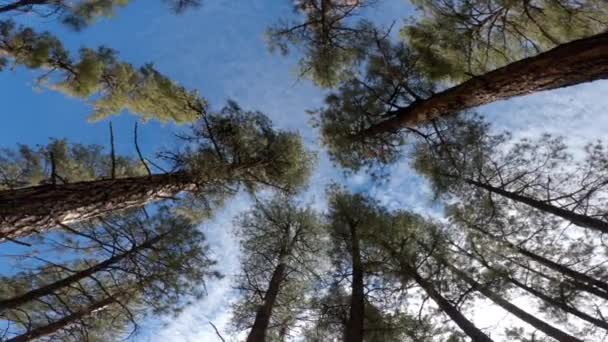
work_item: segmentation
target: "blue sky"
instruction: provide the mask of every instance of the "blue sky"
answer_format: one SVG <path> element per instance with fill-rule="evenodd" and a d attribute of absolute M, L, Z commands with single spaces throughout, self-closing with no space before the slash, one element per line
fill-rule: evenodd
<path fill-rule="evenodd" d="M 243 108 L 261 110 L 271 117 L 278 127 L 301 131 L 309 148 L 318 149 L 316 134 L 308 125 L 306 110 L 322 106 L 323 93 L 309 82 L 295 79 L 296 56 L 283 57 L 269 53 L 264 42 L 264 30 L 279 18 L 293 15 L 291 2 L 287 0 L 226 0 L 204 1 L 203 7 L 180 16 L 171 15 L 161 1 L 139 0 L 122 10 L 111 20 L 105 20 L 80 33 L 72 32 L 55 23 L 24 17 L 16 18 L 59 35 L 67 46 L 75 51 L 82 46 L 93 47 L 104 45 L 119 50 L 121 59 L 138 65 L 151 61 L 162 72 L 188 88 L 198 89 L 214 108 L 220 108 L 227 98 L 237 100 Z M 3 101 L 4 116 L 0 138 L 0 147 L 12 147 L 15 143 L 36 144 L 46 143 L 49 137 L 66 137 L 73 141 L 107 145 L 109 140 L 107 121 L 92 124 L 85 121 L 92 108 L 82 102 L 48 90 L 34 89 L 35 72 L 19 69 L 0 72 L 0 91 Z M 514 131 L 516 136 L 536 136 L 543 131 L 567 135 L 573 145 L 578 146 L 603 137 L 608 126 L 608 82 L 600 82 L 523 97 L 482 107 L 478 110 L 487 116 L 499 130 L 506 129 Z M 219 341 L 207 321 L 212 320 L 227 337 L 226 324 L 230 314 L 227 305 L 233 297 L 229 277 L 238 269 L 238 246 L 232 233 L 232 217 L 249 207 L 250 201 L 241 195 L 218 213 L 214 221 L 202 226 L 227 277 L 223 280 L 208 284 L 209 296 L 187 310 L 179 317 L 161 327 L 150 321 L 139 339 L 143 341 Z M 353 175 L 345 179 L 322 154 L 309 191 L 303 196 L 302 201 L 323 209 L 323 189 L 332 180 L 338 180 L 359 191 L 367 191 L 391 209 L 406 207 L 424 211 L 432 205 L 430 192 L 403 160 L 391 167 L 391 176 L 382 183 L 373 185 L 365 175 Z M 174 143 L 171 134 L 174 127 L 151 122 L 140 127 L 140 143 L 146 155 L 151 156 L 156 149 Z M 398 25 L 411 11 L 405 0 L 385 0 L 372 12 L 372 19 L 385 23 L 396 20 Z M 110 118 L 114 125 L 118 152 L 133 153 L 132 130 L 135 117 L 127 115 Z"/>

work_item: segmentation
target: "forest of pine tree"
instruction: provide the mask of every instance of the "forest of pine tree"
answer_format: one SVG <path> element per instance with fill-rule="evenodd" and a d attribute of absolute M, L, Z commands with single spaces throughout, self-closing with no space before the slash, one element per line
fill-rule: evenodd
<path fill-rule="evenodd" d="M 608 341 L 608 146 L 604 135 L 608 130 L 608 0 L 280 0 L 266 1 L 154 0 L 0 0 L 0 77 L 4 114 L 0 137 L 0 342 L 238 341 L 255 342 L 483 342 Z"/>

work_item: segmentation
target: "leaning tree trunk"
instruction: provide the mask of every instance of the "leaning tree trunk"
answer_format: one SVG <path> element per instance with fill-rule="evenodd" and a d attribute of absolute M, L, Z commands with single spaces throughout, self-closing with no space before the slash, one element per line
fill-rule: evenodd
<path fill-rule="evenodd" d="M 593 229 L 604 233 L 608 233 L 608 222 L 592 217 L 575 213 L 575 212 L 554 206 L 545 202 L 492 186 L 492 185 L 470 179 L 464 179 L 465 182 L 476 187 L 481 188 L 490 192 L 510 199 L 517 202 L 525 204 L 541 211 L 555 215 L 571 222 L 576 225 L 581 227 Z"/>
<path fill-rule="evenodd" d="M 508 312 L 537 329 L 541 331 L 545 334 L 561 342 L 583 342 L 583 341 L 541 320 L 519 308 L 489 289 L 488 287 L 481 284 L 476 281 L 467 274 L 454 266 L 442 258 L 437 258 L 437 259 L 460 278 L 470 285 L 473 289 L 479 292 L 496 304 Z"/>
<path fill-rule="evenodd" d="M 490 103 L 536 92 L 560 88 L 601 79 L 608 79 L 608 33 L 602 33 L 597 35 L 563 44 L 536 56 L 523 59 L 480 76 L 474 77 L 456 86 L 436 94 L 425 100 L 420 101 L 408 107 L 393 112 L 391 117 L 362 131 L 358 136 L 367 137 L 389 132 L 394 132 L 402 128 L 415 126 L 437 118 Z"/>
<path fill-rule="evenodd" d="M 586 313 L 581 311 L 565 302 L 548 295 L 516 279 L 510 275 L 503 272 L 499 272 L 494 268 L 485 260 L 481 257 L 476 257 L 468 252 L 464 252 L 471 258 L 478 261 L 489 270 L 496 274 L 498 274 L 512 284 L 533 296 L 548 304 L 553 306 L 565 312 L 577 317 L 594 325 L 608 331 L 608 323 L 604 320 L 596 318 Z"/>
<path fill-rule="evenodd" d="M 582 291 L 597 296 L 606 300 L 608 300 L 608 292 L 605 292 L 597 288 L 579 281 L 575 279 L 558 279 L 554 277 L 550 276 L 543 272 L 535 269 L 518 261 L 502 255 L 511 262 L 541 277 L 557 284 L 560 283 L 564 283 L 576 290 Z"/>
<path fill-rule="evenodd" d="M 408 276 L 412 276 L 414 280 L 429 296 L 439 307 L 444 312 L 449 316 L 452 321 L 470 337 L 473 342 L 492 342 L 494 341 L 478 328 L 469 320 L 453 305 L 435 289 L 433 285 L 426 280 L 414 269 L 408 267 L 405 271 Z"/>
<path fill-rule="evenodd" d="M 253 326 L 247 338 L 247 342 L 266 342 L 266 333 L 269 325 L 272 312 L 277 297 L 283 280 L 285 276 L 286 268 L 285 262 L 281 261 L 273 272 L 268 288 L 264 297 L 264 301 L 257 312 Z"/>
<path fill-rule="evenodd" d="M 68 326 L 82 319 L 97 310 L 99 310 L 115 302 L 115 297 L 108 297 L 108 298 L 98 301 L 83 309 L 72 313 L 69 315 L 64 317 L 59 320 L 37 328 L 35 328 L 23 334 L 7 340 L 6 342 L 23 342 L 35 340 L 48 335 L 55 333 Z"/>
<path fill-rule="evenodd" d="M 169 234 L 169 232 L 161 234 L 138 245 L 121 254 L 112 257 L 90 267 L 77 272 L 69 276 L 47 285 L 27 292 L 21 295 L 7 299 L 0 300 L 0 310 L 13 309 L 23 304 L 44 296 L 50 295 L 58 290 L 72 285 L 98 272 L 102 271 L 135 254 L 143 250 L 151 247 Z"/>
<path fill-rule="evenodd" d="M 151 202 L 174 196 L 183 191 L 193 189 L 194 185 L 188 173 L 175 173 L 136 177 L 88 181 L 57 185 L 45 185 L 0 191 L 0 240 L 20 238 L 35 233 L 48 230 L 61 224 L 75 223 L 130 208 L 143 206 Z"/>
<path fill-rule="evenodd" d="M 346 325 L 345 336 L 345 341 L 350 342 L 363 342 L 364 318 L 364 289 L 363 268 L 359 243 L 359 238 L 355 226 L 351 224 L 350 228 L 352 267 L 351 304 L 350 302 L 349 318 Z"/>
<path fill-rule="evenodd" d="M 496 241 L 505 245 L 512 250 L 542 265 L 571 279 L 572 280 L 568 282 L 578 289 L 608 300 L 608 284 L 604 281 L 594 278 L 584 273 L 572 269 L 547 258 L 532 252 L 522 247 L 516 245 L 504 239 L 498 237 L 489 232 L 474 225 L 469 226 L 469 227 L 487 236 Z"/>

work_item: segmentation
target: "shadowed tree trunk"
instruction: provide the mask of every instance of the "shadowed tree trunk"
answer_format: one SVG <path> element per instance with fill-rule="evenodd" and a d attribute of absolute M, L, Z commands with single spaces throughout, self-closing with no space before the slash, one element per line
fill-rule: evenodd
<path fill-rule="evenodd" d="M 364 291 L 363 267 L 361 259 L 361 255 L 359 243 L 359 239 L 355 224 L 350 224 L 351 251 L 352 263 L 352 273 L 351 300 L 349 314 L 349 319 L 346 325 L 345 337 L 345 341 L 350 342 L 363 342 L 364 320 L 364 300 L 365 296 Z"/>
<path fill-rule="evenodd" d="M 435 289 L 431 283 L 421 277 L 416 270 L 408 267 L 404 269 L 408 276 L 412 276 L 414 280 L 429 296 L 439 307 L 440 309 L 450 317 L 452 321 L 470 337 L 473 342 L 492 342 L 494 341 L 490 338 L 478 328 L 469 320 L 453 305 Z"/>
<path fill-rule="evenodd" d="M 264 297 L 264 301 L 262 305 L 257 311 L 254 323 L 250 332 L 247 338 L 247 342 L 262 342 L 266 341 L 266 332 L 268 328 L 273 308 L 283 280 L 285 276 L 286 266 L 285 262 L 281 260 L 285 258 L 280 258 L 280 262 L 275 269 L 272 275 L 268 288 Z"/>
<path fill-rule="evenodd" d="M 6 342 L 23 342 L 30 341 L 55 333 L 87 316 L 93 312 L 101 309 L 115 302 L 115 298 L 109 297 L 92 304 L 84 309 L 71 313 L 70 315 L 66 316 L 59 320 L 37 328 L 35 328 L 23 334 L 7 340 Z"/>
<path fill-rule="evenodd" d="M 608 78 L 608 33 L 603 33 L 567 43 L 533 57 L 523 59 L 480 76 L 474 77 L 462 83 L 409 106 L 391 113 L 391 117 L 360 132 L 359 137 L 367 137 L 389 132 L 394 132 L 406 127 L 411 127 L 428 122 L 433 119 L 494 102 L 545 90 L 555 89 Z"/>
<path fill-rule="evenodd" d="M 0 310 L 11 309 L 15 308 L 23 304 L 36 299 L 53 293 L 58 290 L 71 285 L 98 272 L 102 271 L 115 264 L 135 254 L 144 249 L 151 247 L 170 233 L 168 232 L 150 239 L 140 244 L 121 254 L 112 257 L 102 262 L 83 270 L 77 272 L 69 276 L 50 284 L 27 292 L 21 295 L 12 298 L 0 300 Z"/>
<path fill-rule="evenodd" d="M 508 312 L 537 329 L 541 331 L 545 334 L 561 342 L 583 342 L 583 341 L 547 323 L 524 311 L 489 289 L 488 287 L 477 282 L 466 273 L 460 270 L 444 259 L 440 258 L 435 258 L 468 284 L 475 290 L 479 292 L 496 304 Z"/>
<path fill-rule="evenodd" d="M 194 189 L 194 181 L 188 173 L 174 173 L 116 179 L 109 179 L 71 183 L 58 185 L 45 185 L 0 191 L 0 240 L 20 238 L 35 233 L 46 231 L 60 224 L 68 224 L 86 220 L 127 209 L 142 206 L 155 201 L 176 196 L 180 192 Z"/>
<path fill-rule="evenodd" d="M 488 184 L 469 179 L 464 179 L 465 182 L 469 184 L 486 190 L 490 192 L 510 199 L 517 202 L 525 204 L 541 211 L 555 215 L 571 222 L 576 225 L 581 227 L 593 229 L 604 233 L 608 233 L 608 223 L 599 219 L 584 215 L 578 214 L 569 210 L 563 209 L 547 203 L 525 196 L 492 186 Z"/>

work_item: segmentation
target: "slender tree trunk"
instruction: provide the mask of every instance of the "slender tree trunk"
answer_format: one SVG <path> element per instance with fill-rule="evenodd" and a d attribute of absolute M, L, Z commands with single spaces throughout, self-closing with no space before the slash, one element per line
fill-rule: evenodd
<path fill-rule="evenodd" d="M 559 280 L 544 273 L 538 270 L 532 268 L 517 261 L 507 257 L 503 256 L 519 266 L 544 278 L 548 280 L 556 283 L 565 282 L 571 287 L 580 291 L 586 292 L 597 296 L 606 300 L 608 300 L 608 292 L 605 292 L 597 288 L 579 281 L 576 279 L 570 279 L 566 278 L 561 280 Z"/>
<path fill-rule="evenodd" d="M 115 298 L 111 297 L 108 297 L 89 306 L 81 310 L 73 312 L 73 313 L 47 325 L 33 329 L 21 335 L 11 338 L 5 342 L 24 342 L 33 340 L 55 333 L 68 326 L 80 320 L 95 311 L 103 308 L 115 302 Z"/>
<path fill-rule="evenodd" d="M 0 241 L 6 238 L 12 239 L 24 237 L 39 232 L 49 230 L 59 224 L 68 224 L 90 219 L 130 208 L 143 206 L 151 202 L 174 196 L 180 192 L 193 189 L 193 181 L 188 173 L 172 173 L 159 175 L 89 181 L 57 185 L 45 185 L 0 191 Z"/>
<path fill-rule="evenodd" d="M 513 246 L 514 249 L 533 260 L 536 261 L 545 266 L 564 275 L 571 277 L 578 282 L 582 281 L 594 286 L 598 287 L 604 291 L 608 291 L 608 284 L 602 281 L 589 276 L 585 274 L 572 269 L 541 256 L 531 252 L 523 248 L 519 247 Z"/>
<path fill-rule="evenodd" d="M 539 255 L 532 252 L 522 247 L 517 246 L 509 241 L 500 238 L 474 225 L 469 226 L 469 227 L 487 236 L 496 241 L 504 244 L 514 251 L 527 257 L 552 270 L 557 272 L 566 277 L 568 284 L 579 290 L 587 292 L 608 300 L 608 285 L 603 281 L 594 278 Z M 518 265 L 547 278 L 548 276 L 530 268 L 517 262 Z M 504 256 L 502 256 L 510 260 L 512 259 Z"/>
<path fill-rule="evenodd" d="M 405 272 L 410 276 L 413 276 L 414 280 L 429 296 L 439 307 L 444 312 L 450 317 L 452 321 L 456 324 L 470 337 L 473 342 L 493 342 L 493 340 L 484 333 L 469 320 L 453 305 L 435 289 L 433 285 L 421 277 L 416 270 L 408 267 Z"/>
<path fill-rule="evenodd" d="M 551 305 L 563 311 L 573 315 L 596 326 L 608 331 L 608 322 L 591 316 L 559 300 L 545 294 L 511 277 L 504 277 L 511 283 L 534 296 Z"/>
<path fill-rule="evenodd" d="M 165 233 L 159 235 L 132 248 L 124 253 L 114 256 L 102 262 L 83 270 L 77 272 L 69 276 L 47 285 L 30 291 L 18 296 L 8 299 L 0 300 L 0 310 L 12 309 L 33 300 L 53 293 L 58 290 L 75 283 L 96 273 L 104 270 L 111 266 L 140 251 L 149 248 L 167 236 L 170 233 Z"/>
<path fill-rule="evenodd" d="M 437 258 L 437 260 L 441 262 L 459 277 L 467 283 L 475 290 L 481 293 L 493 302 L 505 310 L 547 335 L 561 342 L 583 342 L 583 341 L 547 323 L 524 311 L 503 298 L 483 285 L 477 282 L 466 273 L 458 269 L 442 258 Z"/>
<path fill-rule="evenodd" d="M 391 113 L 392 117 L 370 127 L 360 133 L 359 137 L 367 137 L 389 132 L 394 132 L 405 127 L 411 127 L 428 122 L 433 119 L 452 114 L 486 104 L 536 92 L 560 88 L 601 79 L 608 79 L 608 33 L 602 33 L 597 35 L 563 44 L 536 56 L 523 59 L 480 76 L 474 77 L 456 86 L 436 94 L 427 99 Z"/>
<path fill-rule="evenodd" d="M 345 337 L 346 342 L 363 342 L 364 320 L 364 285 L 363 268 L 359 243 L 359 239 L 355 225 L 351 224 L 350 229 L 351 246 L 352 268 L 351 303 L 350 301 L 349 319 L 346 326 Z"/>
<path fill-rule="evenodd" d="M 247 338 L 247 342 L 265 342 L 266 338 L 266 332 L 270 322 L 273 308 L 283 280 L 285 276 L 286 265 L 282 260 L 275 269 L 270 280 L 269 286 L 264 297 L 264 301 L 261 307 L 258 309 L 253 326 Z"/>
<path fill-rule="evenodd" d="M 3 13 L 16 10 L 29 10 L 32 6 L 39 5 L 52 4 L 56 3 L 56 1 L 44 0 L 20 0 L 6 5 L 0 6 L 0 13 Z"/>
<path fill-rule="evenodd" d="M 469 227 L 483 234 L 500 243 L 504 244 L 514 251 L 519 253 L 540 264 L 567 277 L 573 279 L 568 282 L 574 286 L 574 287 L 583 291 L 588 292 L 604 299 L 608 299 L 608 284 L 605 282 L 578 271 L 572 269 L 528 250 L 522 247 L 517 246 L 509 241 L 500 238 L 474 225 L 470 225 Z"/>
<path fill-rule="evenodd" d="M 517 202 L 525 204 L 541 211 L 555 215 L 569 221 L 578 226 L 597 230 L 604 233 L 608 233 L 608 223 L 599 219 L 588 216 L 575 213 L 569 210 L 563 209 L 547 203 L 525 196 L 492 186 L 488 184 L 469 179 L 464 179 L 465 182 L 469 184 L 510 199 Z"/>
<path fill-rule="evenodd" d="M 596 326 L 608 331 L 608 322 L 591 316 L 571 306 L 564 302 L 550 296 L 538 290 L 519 281 L 508 274 L 500 272 L 490 266 L 488 262 L 481 257 L 476 257 L 468 252 L 464 252 L 470 257 L 480 262 L 483 266 L 497 274 L 498 274 L 509 282 L 532 295 L 538 298 L 548 304 L 560 309 L 565 312 L 573 315 Z"/>

